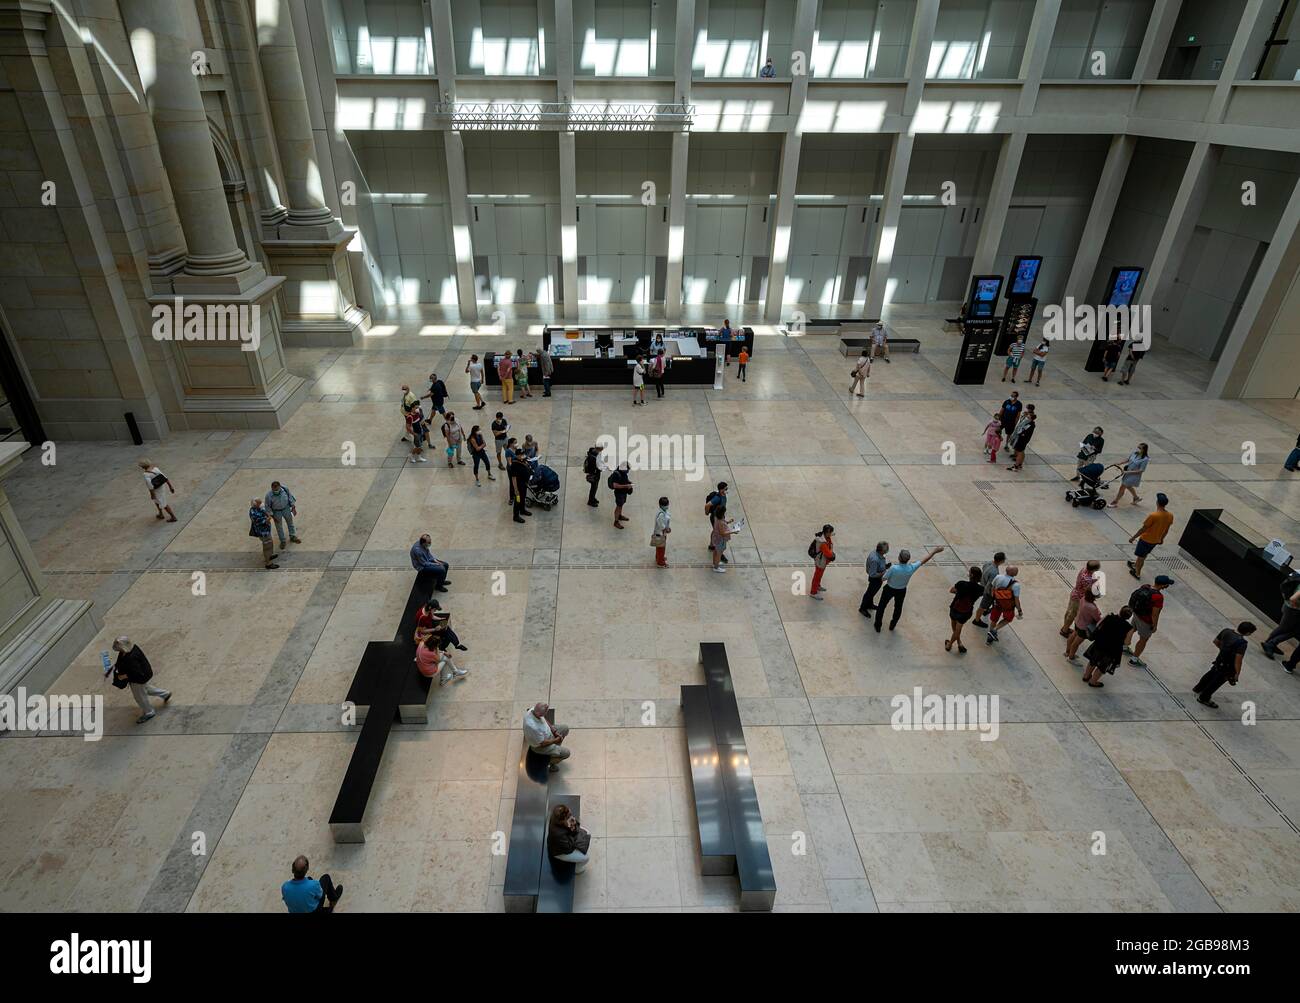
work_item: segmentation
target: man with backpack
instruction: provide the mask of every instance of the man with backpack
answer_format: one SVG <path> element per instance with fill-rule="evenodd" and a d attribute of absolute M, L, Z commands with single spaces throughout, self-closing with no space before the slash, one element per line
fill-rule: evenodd
<path fill-rule="evenodd" d="M 1149 639 L 1158 629 L 1158 623 L 1164 603 L 1163 590 L 1175 583 L 1171 577 L 1164 575 L 1156 576 L 1154 586 L 1142 585 L 1131 593 L 1128 604 L 1134 613 L 1132 624 L 1138 636 L 1138 641 L 1130 652 L 1129 664 L 1142 669 L 1147 665 L 1140 657 L 1146 646 Z"/>
<path fill-rule="evenodd" d="M 973 623 L 977 628 L 988 629 L 989 624 L 984 618 L 993 605 L 992 582 L 1001 572 L 1001 567 L 1006 559 L 1005 553 L 1000 551 L 994 554 L 993 560 L 982 565 L 981 585 L 985 591 Z"/>
<path fill-rule="evenodd" d="M 599 502 L 596 495 L 600 480 L 601 457 L 604 447 L 600 445 L 596 445 L 589 448 L 586 455 L 583 468 L 585 477 L 589 485 L 589 497 L 586 504 L 591 507 L 599 507 Z"/>
<path fill-rule="evenodd" d="M 448 392 L 445 384 L 436 373 L 431 373 L 429 377 L 430 388 L 429 393 L 423 396 L 431 401 L 431 417 L 433 413 L 445 414 L 445 402 L 448 396 Z"/>
<path fill-rule="evenodd" d="M 815 567 L 809 596 L 821 602 L 824 598 L 818 593 L 826 590 L 821 588 L 821 581 L 826 567 L 836 559 L 833 548 L 834 527 L 826 523 L 810 544 L 808 550 L 809 557 L 813 558 Z"/>
<path fill-rule="evenodd" d="M 297 536 L 294 520 L 297 515 L 296 498 L 289 489 L 277 480 L 272 482 L 270 491 L 264 497 L 265 508 L 273 521 L 278 535 L 281 551 L 287 549 L 286 534 L 286 525 L 290 542 L 301 544 L 301 539 Z"/>
<path fill-rule="evenodd" d="M 441 427 L 441 432 L 446 443 L 446 450 L 447 466 L 452 468 L 454 456 L 456 465 L 465 465 L 462 456 L 462 449 L 466 436 L 466 431 L 456 418 L 454 412 L 448 411 L 445 416 L 445 420 Z"/>
<path fill-rule="evenodd" d="M 1212 699 L 1214 692 L 1226 682 L 1235 686 L 1240 677 L 1243 659 L 1248 646 L 1247 637 L 1256 631 L 1256 626 L 1248 621 L 1242 621 L 1235 631 L 1226 627 L 1218 633 L 1214 642 L 1219 651 L 1210 668 L 1201 678 L 1193 689 L 1199 703 L 1212 709 L 1217 709 L 1218 705 Z"/>
<path fill-rule="evenodd" d="M 1021 584 L 1017 581 L 1018 566 L 1008 565 L 1003 573 L 996 576 L 991 583 L 991 589 L 993 604 L 985 644 L 991 645 L 999 640 L 998 631 L 999 625 L 1006 625 L 1016 618 L 1023 618 L 1023 609 L 1021 603 Z"/>
<path fill-rule="evenodd" d="M 715 489 L 707 494 L 704 508 L 704 512 L 712 530 L 714 509 L 725 508 L 727 504 L 727 498 L 728 486 L 727 482 L 719 482 Z M 730 563 L 724 553 L 721 557 L 721 563 Z M 708 549 L 711 553 L 714 547 L 711 542 Z"/>

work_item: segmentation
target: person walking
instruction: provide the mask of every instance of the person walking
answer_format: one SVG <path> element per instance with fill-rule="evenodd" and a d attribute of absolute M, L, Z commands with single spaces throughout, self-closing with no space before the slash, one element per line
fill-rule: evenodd
<path fill-rule="evenodd" d="M 407 414 L 407 426 L 411 439 L 412 447 L 409 459 L 412 464 L 428 462 L 427 458 L 423 454 L 427 428 L 421 408 L 417 403 Z"/>
<path fill-rule="evenodd" d="M 553 358 L 548 348 L 544 347 L 536 356 L 543 383 L 543 397 L 552 397 L 552 384 L 554 369 Z"/>
<path fill-rule="evenodd" d="M 1132 577 L 1139 579 L 1147 556 L 1159 545 L 1163 543 L 1174 521 L 1173 515 L 1167 511 L 1168 499 L 1167 495 L 1162 492 L 1156 494 L 1156 510 L 1148 515 L 1139 530 L 1129 538 L 1129 543 L 1136 541 L 1135 552 L 1135 559 L 1126 562 Z"/>
<path fill-rule="evenodd" d="M 956 582 L 949 590 L 954 597 L 949 606 L 950 623 L 952 630 L 951 637 L 944 642 L 945 650 L 950 652 L 955 644 L 960 654 L 965 654 L 968 650 L 961 644 L 961 636 L 964 625 L 970 620 L 974 612 L 976 602 L 982 598 L 984 590 L 981 580 L 982 575 L 980 567 L 971 566 L 966 580 Z"/>
<path fill-rule="evenodd" d="M 447 410 L 441 430 L 446 446 L 445 450 L 448 468 L 453 467 L 453 455 L 455 459 L 455 465 L 466 465 L 462 457 L 462 448 L 466 435 L 463 425 L 456 418 L 454 412 Z"/>
<path fill-rule="evenodd" d="M 1021 584 L 1017 581 L 1018 566 L 1008 565 L 1003 573 L 997 576 L 992 583 L 992 591 L 994 602 L 989 621 L 990 625 L 986 635 L 986 644 L 991 645 L 999 640 L 998 627 L 1007 625 L 1015 618 L 1023 619 L 1023 608 L 1021 602 Z"/>
<path fill-rule="evenodd" d="M 984 619 L 989 609 L 993 606 L 992 585 L 993 580 L 1001 573 L 1001 568 L 1006 559 L 1005 553 L 1000 551 L 994 554 L 992 561 L 984 563 L 981 572 L 981 582 L 984 591 L 977 614 L 973 621 L 974 625 L 982 629 L 987 629 L 989 625 Z"/>
<path fill-rule="evenodd" d="M 1149 446 L 1145 443 L 1139 443 L 1122 467 L 1121 485 L 1114 500 L 1108 506 L 1116 509 L 1126 490 L 1132 495 L 1134 506 L 1142 501 L 1135 490 L 1140 486 L 1144 472 L 1149 462 Z"/>
<path fill-rule="evenodd" d="M 1135 349 L 1130 345 L 1128 353 L 1126 358 L 1122 377 L 1117 383 L 1117 385 L 1124 386 L 1130 385 L 1136 368 L 1138 364 L 1146 353 L 1144 351 Z"/>
<path fill-rule="evenodd" d="M 510 352 L 505 352 L 497 358 L 496 366 L 501 385 L 502 401 L 503 405 L 512 405 L 514 401 L 514 365 Z"/>
<path fill-rule="evenodd" d="M 435 413 L 445 415 L 445 403 L 449 394 L 444 381 L 440 379 L 436 373 L 430 373 L 429 378 L 429 392 L 421 399 L 427 399 L 431 401 L 430 420 Z"/>
<path fill-rule="evenodd" d="M 1124 343 L 1118 339 L 1109 339 L 1106 344 L 1103 355 L 1104 365 L 1102 380 L 1107 383 L 1110 377 L 1118 366 Z"/>
<path fill-rule="evenodd" d="M 431 536 L 427 533 L 421 535 L 416 543 L 412 545 L 409 554 L 412 566 L 418 572 L 430 572 L 434 582 L 433 591 L 447 592 L 449 568 L 449 563 L 438 559 L 431 552 Z"/>
<path fill-rule="evenodd" d="M 724 318 L 723 326 L 719 329 L 719 334 L 718 338 L 719 342 L 717 350 L 722 352 L 726 366 L 730 367 L 729 345 L 733 338 L 733 332 L 729 318 Z"/>
<path fill-rule="evenodd" d="M 888 345 L 888 336 L 887 331 L 883 322 L 877 322 L 870 335 L 873 345 L 873 350 L 876 357 L 883 357 L 886 364 L 891 363 Z"/>
<path fill-rule="evenodd" d="M 826 523 L 816 535 L 809 547 L 809 556 L 813 558 L 815 568 L 809 594 L 811 598 L 821 601 L 823 597 L 818 593 L 828 591 L 820 586 L 826 568 L 837 559 L 833 547 L 834 527 Z"/>
<path fill-rule="evenodd" d="M 510 491 L 510 498 L 513 508 L 512 518 L 515 523 L 525 523 L 525 517 L 533 515 L 527 506 L 527 492 L 532 473 L 532 468 L 522 451 L 516 451 L 511 455 L 508 465 L 508 476 Z"/>
<path fill-rule="evenodd" d="M 1036 386 L 1040 386 L 1050 348 L 1050 341 L 1044 336 L 1037 347 L 1031 353 L 1031 366 L 1027 383 L 1031 382 Z"/>
<path fill-rule="evenodd" d="M 1010 383 L 1016 383 L 1016 377 L 1025 349 L 1025 338 L 1021 333 L 1009 347 L 1001 382 L 1007 382 L 1008 374 L 1010 374 Z"/>
<path fill-rule="evenodd" d="M 249 536 L 258 538 L 261 545 L 264 567 L 268 570 L 278 569 L 279 565 L 273 562 L 275 557 L 270 516 L 266 509 L 263 497 L 251 499 L 249 512 L 250 524 Z"/>
<path fill-rule="evenodd" d="M 156 519 L 171 522 L 178 522 L 169 501 L 164 494 L 163 490 L 164 486 L 171 494 L 175 494 L 175 489 L 169 479 L 150 459 L 140 459 L 137 464 L 142 471 L 148 488 L 150 498 L 156 508 Z"/>
<path fill-rule="evenodd" d="M 646 368 L 643 356 L 638 356 L 635 361 L 632 372 L 633 400 L 633 406 L 639 405 L 643 406 L 646 404 L 644 387 L 646 374 Z"/>
<path fill-rule="evenodd" d="M 714 506 L 710 514 L 710 543 L 709 548 L 711 552 L 713 569 L 714 573 L 725 573 L 726 569 L 723 565 L 727 560 L 725 553 L 731 537 L 734 533 L 727 519 L 725 502 Z"/>
<path fill-rule="evenodd" d="M 1282 653 L 1278 647 L 1281 642 L 1290 639 L 1300 639 L 1300 578 L 1291 578 L 1281 584 L 1284 590 L 1278 627 L 1272 631 L 1266 639 L 1261 642 L 1262 651 L 1268 659 L 1273 660 Z M 1290 659 L 1282 664 L 1287 673 L 1293 673 L 1300 658 L 1300 643 L 1298 643 Z"/>
<path fill-rule="evenodd" d="M 1002 426 L 1000 412 L 994 412 L 992 417 L 984 429 L 984 450 L 988 458 L 989 463 L 997 463 L 997 453 L 1002 444 Z"/>
<path fill-rule="evenodd" d="M 1092 634 L 1092 642 L 1083 654 L 1087 664 L 1081 679 L 1091 687 L 1098 688 L 1105 686 L 1100 677 L 1104 674 L 1113 674 L 1122 657 L 1127 640 L 1133 629 L 1131 624 L 1132 610 L 1126 604 L 1116 613 L 1107 614 L 1095 627 Z"/>
<path fill-rule="evenodd" d="M 492 464 L 488 454 L 486 440 L 479 425 L 473 425 L 466 440 L 472 459 L 476 487 L 482 487 L 479 472 L 480 465 L 486 470 L 488 479 L 494 481 L 496 477 L 491 473 Z"/>
<path fill-rule="evenodd" d="M 166 705 L 172 697 L 171 691 L 150 684 L 155 675 L 146 656 L 126 635 L 115 638 L 112 647 L 118 654 L 113 667 L 114 680 L 112 684 L 116 689 L 128 688 L 142 715 L 136 719 L 136 724 L 143 724 L 157 715 L 149 700 L 154 697 L 161 698 Z"/>
<path fill-rule="evenodd" d="M 533 398 L 530 388 L 530 370 L 532 359 L 532 353 L 525 354 L 522 349 L 516 349 L 515 372 L 516 388 L 522 397 Z"/>
<path fill-rule="evenodd" d="M 1156 576 L 1154 586 L 1140 585 L 1130 596 L 1128 606 L 1133 612 L 1132 626 L 1138 637 L 1137 642 L 1130 651 L 1129 665 L 1143 669 L 1147 664 L 1140 658 L 1151 637 L 1157 630 L 1164 603 L 1163 591 L 1175 583 L 1174 579 L 1165 575 Z"/>
<path fill-rule="evenodd" d="M 666 558 L 666 540 L 671 531 L 671 515 L 669 509 L 670 499 L 662 496 L 659 500 L 659 508 L 655 518 L 655 523 L 651 538 L 650 545 L 655 548 L 656 567 L 669 568 Z"/>
<path fill-rule="evenodd" d="M 1102 428 L 1097 425 L 1080 443 L 1078 452 L 1076 456 L 1076 474 L 1071 478 L 1071 482 L 1077 482 L 1081 479 L 1078 471 L 1084 466 L 1097 461 L 1104 447 L 1104 437 Z"/>
<path fill-rule="evenodd" d="M 650 376 L 655 388 L 657 399 L 661 399 L 665 396 L 664 387 L 664 381 L 668 363 L 664 349 L 658 349 L 650 364 Z"/>
<path fill-rule="evenodd" d="M 1064 655 L 1072 664 L 1077 658 L 1077 652 L 1083 641 L 1093 637 L 1095 631 L 1102 618 L 1100 609 L 1096 602 L 1097 594 L 1095 584 L 1085 594 L 1081 600 L 1070 630 Z"/>
<path fill-rule="evenodd" d="M 1077 573 L 1076 580 L 1068 598 L 1067 607 L 1059 633 L 1061 637 L 1069 637 L 1074 627 L 1080 605 L 1097 581 L 1101 566 L 1101 562 L 1094 559 L 1087 562 L 1085 567 Z"/>
<path fill-rule="evenodd" d="M 401 388 L 403 392 L 400 404 L 401 410 L 404 417 L 405 431 L 401 441 L 405 442 L 412 440 L 412 412 L 418 407 L 419 399 L 410 389 L 409 385 L 403 384 Z"/>
<path fill-rule="evenodd" d="M 297 515 L 296 498 L 289 489 L 277 480 L 272 482 L 270 489 L 264 497 L 265 507 L 274 522 L 282 552 L 287 549 L 286 532 L 287 527 L 288 540 L 301 545 L 301 539 L 297 536 L 294 520 Z"/>
<path fill-rule="evenodd" d="M 877 609 L 873 601 L 883 582 L 883 577 L 890 564 L 886 557 L 889 550 L 889 544 L 885 541 L 879 541 L 872 553 L 868 555 L 865 566 L 868 582 L 868 589 L 864 592 L 859 608 L 860 615 L 868 616 Z"/>
<path fill-rule="evenodd" d="M 1020 418 L 1024 403 L 1020 401 L 1018 391 L 1012 391 L 1009 397 L 1001 403 L 999 412 L 1003 434 L 1009 449 L 1011 445 L 1012 435 Z"/>
<path fill-rule="evenodd" d="M 624 461 L 608 476 L 607 483 L 614 495 L 615 505 L 613 525 L 619 529 L 624 528 L 622 522 L 630 521 L 622 513 L 622 509 L 628 498 L 633 491 L 633 486 L 629 472 L 630 468 L 628 461 Z"/>
<path fill-rule="evenodd" d="M 737 357 L 738 365 L 737 375 L 741 382 L 747 382 L 747 367 L 750 357 L 747 347 L 742 345 Z"/>
<path fill-rule="evenodd" d="M 1009 444 L 1013 452 L 1013 464 L 1006 469 L 1014 471 L 1022 471 L 1026 450 L 1036 428 L 1036 414 L 1034 405 L 1030 404 L 1025 407 L 1024 412 L 1016 426 Z"/>
<path fill-rule="evenodd" d="M 505 418 L 503 412 L 498 411 L 490 426 L 494 439 L 495 455 L 498 468 L 503 470 L 507 469 L 503 460 L 503 452 L 508 440 L 509 423 Z"/>
<path fill-rule="evenodd" d="M 1235 629 L 1223 628 L 1215 638 L 1214 643 L 1218 651 L 1210 668 L 1200 679 L 1193 689 L 1199 703 L 1212 709 L 1218 709 L 1218 704 L 1213 701 L 1213 694 L 1225 683 L 1235 686 L 1240 678 L 1244 656 L 1248 647 L 1247 638 L 1257 630 L 1253 622 L 1243 621 Z"/>
<path fill-rule="evenodd" d="M 562 745 L 570 730 L 567 725 L 552 725 L 547 719 L 546 714 L 550 708 L 546 702 L 539 702 L 525 712 L 523 720 L 523 730 L 525 741 L 532 752 L 548 758 L 550 772 L 557 772 L 561 762 L 571 757 L 571 750 Z"/>
<path fill-rule="evenodd" d="M 600 477 L 602 454 L 605 446 L 598 444 L 589 448 L 584 459 L 583 469 L 585 478 L 589 485 L 589 494 L 587 505 L 591 507 L 599 507 L 597 493 Z"/>
<path fill-rule="evenodd" d="M 484 376 L 484 367 L 477 354 L 472 354 L 464 372 L 468 373 L 470 389 L 475 401 L 474 410 L 480 410 L 486 408 L 486 403 L 482 400 L 481 392 Z"/>
<path fill-rule="evenodd" d="M 716 488 L 707 493 L 704 509 L 711 531 L 714 524 L 713 513 L 716 508 L 720 507 L 725 508 L 727 503 L 728 484 L 724 481 L 717 484 Z M 724 554 L 721 558 L 721 564 L 730 563 Z M 714 550 L 712 538 L 709 547 L 710 552 Z M 716 565 L 719 562 L 715 559 L 713 563 Z"/>
<path fill-rule="evenodd" d="M 865 379 L 869 377 L 871 365 L 871 357 L 868 349 L 864 347 L 850 374 L 852 381 L 849 394 L 864 398 Z"/>
<path fill-rule="evenodd" d="M 318 880 L 309 876 L 309 859 L 300 854 L 291 865 L 292 879 L 284 882 L 281 887 L 282 899 L 289 913 L 332 913 L 343 895 L 344 884 L 334 885 L 329 874 L 322 874 Z"/>
<path fill-rule="evenodd" d="M 893 565 L 884 572 L 882 597 L 876 610 L 874 626 L 877 633 L 881 632 L 885 610 L 892 602 L 894 606 L 889 629 L 894 630 L 901 616 L 908 585 L 915 572 L 945 548 L 940 546 L 931 549 L 922 560 L 913 562 L 909 551 L 905 549 L 899 552 L 899 563 Z"/>
<path fill-rule="evenodd" d="M 1289 472 L 1295 472 L 1300 471 L 1300 435 L 1298 435 L 1295 448 L 1291 450 L 1288 456 L 1284 462 L 1284 469 Z"/>

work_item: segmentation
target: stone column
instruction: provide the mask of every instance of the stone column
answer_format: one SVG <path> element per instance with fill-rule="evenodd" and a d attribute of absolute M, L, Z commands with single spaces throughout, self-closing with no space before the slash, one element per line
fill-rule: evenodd
<path fill-rule="evenodd" d="M 1182 0 L 1155 0 L 1135 65 L 1132 80 L 1139 82 L 1157 79 L 1182 5 Z"/>
<path fill-rule="evenodd" d="M 1039 0 L 1035 7 L 1019 73 L 1022 84 L 1017 114 L 1024 118 L 1033 114 L 1062 0 Z"/>
<path fill-rule="evenodd" d="M 987 201 L 985 206 L 972 264 L 971 276 L 989 273 L 996 263 L 996 258 L 1005 226 L 1026 142 L 1026 135 L 1022 133 L 1012 133 L 1003 137 Z"/>
<path fill-rule="evenodd" d="M 675 132 L 672 136 L 668 217 L 669 224 L 664 306 L 666 319 L 675 322 L 681 318 L 685 236 L 686 190 L 689 156 L 689 132 Z"/>
<path fill-rule="evenodd" d="M 576 182 L 576 137 L 572 131 L 558 132 L 559 157 L 562 289 L 563 293 L 562 317 L 565 322 L 577 322 L 579 318 L 579 281 L 578 268 Z"/>
<path fill-rule="evenodd" d="M 1239 81 L 1249 79 L 1263 53 L 1274 19 L 1273 12 L 1277 10 L 1276 0 L 1246 0 L 1234 38 L 1225 61 L 1205 118 L 1209 124 L 1223 121 L 1234 84 Z"/>
<path fill-rule="evenodd" d="M 1174 280 L 1197 222 L 1206 203 L 1222 148 L 1203 141 L 1195 143 L 1142 286 L 1140 301 L 1152 305 L 1154 332 L 1160 334 L 1169 334 L 1161 320 L 1174 285 Z"/>
<path fill-rule="evenodd" d="M 879 319 L 882 315 L 884 302 L 901 215 L 901 211 L 914 140 L 910 134 L 900 133 L 894 137 L 886 178 L 883 202 L 879 224 L 874 231 L 871 264 L 863 312 L 865 319 Z"/>
<path fill-rule="evenodd" d="M 289 0 L 255 0 L 257 45 L 288 204 L 287 217 L 262 244 L 274 268 L 288 275 L 284 297 L 286 312 L 283 329 L 286 344 L 315 347 L 357 345 L 370 324 L 369 315 L 358 307 L 346 251 L 352 237 L 327 204 L 315 140 Z"/>
<path fill-rule="evenodd" d="M 1085 303 L 1091 292 L 1091 286 L 1096 268 L 1125 179 L 1135 146 L 1134 136 L 1118 135 L 1112 139 L 1065 288 L 1065 295 L 1074 299 L 1076 303 Z"/>
<path fill-rule="evenodd" d="M 940 0 L 917 0 L 916 4 L 905 74 L 908 82 L 904 100 L 903 114 L 908 120 L 916 113 L 921 99 L 928 67 L 928 62 L 940 6 Z"/>
<path fill-rule="evenodd" d="M 468 189 L 463 142 L 459 131 L 449 130 L 443 134 L 444 140 L 449 204 L 448 208 L 452 226 L 453 250 L 456 273 L 460 318 L 463 323 L 476 323 L 479 318 L 475 287 L 472 238 L 468 207 Z M 435 63 L 442 102 L 456 101 L 456 72 L 450 0 L 432 0 L 430 10 L 436 49 Z M 576 298 L 576 279 L 573 292 Z"/>
<path fill-rule="evenodd" d="M 780 322 L 784 300 L 784 287 L 790 247 L 797 180 L 801 150 L 801 133 L 792 128 L 783 138 L 775 206 L 769 241 L 769 260 L 767 290 L 764 305 L 764 319 L 771 323 Z"/>

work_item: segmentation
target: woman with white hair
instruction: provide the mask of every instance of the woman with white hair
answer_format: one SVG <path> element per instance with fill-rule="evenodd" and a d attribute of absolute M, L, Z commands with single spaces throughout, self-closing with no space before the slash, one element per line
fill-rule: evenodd
<path fill-rule="evenodd" d="M 135 723 L 143 724 L 157 715 L 150 702 L 151 697 L 160 697 L 166 704 L 171 698 L 172 692 L 149 684 L 154 675 L 150 663 L 139 647 L 134 645 L 129 636 L 121 636 L 114 641 L 112 647 L 118 654 L 113 671 L 113 685 L 117 688 L 129 688 L 142 713 Z"/>
<path fill-rule="evenodd" d="M 170 522 L 178 521 L 171 507 L 170 502 L 166 500 L 163 489 L 166 488 L 171 494 L 175 494 L 175 488 L 165 474 L 150 459 L 142 459 L 137 462 L 147 483 L 151 500 L 156 506 L 156 518 Z"/>
<path fill-rule="evenodd" d="M 275 553 L 273 545 L 270 512 L 265 508 L 263 498 L 258 497 L 251 499 L 249 512 L 250 524 L 249 536 L 259 538 L 261 545 L 265 568 L 269 570 L 279 569 L 279 565 L 274 562 Z"/>

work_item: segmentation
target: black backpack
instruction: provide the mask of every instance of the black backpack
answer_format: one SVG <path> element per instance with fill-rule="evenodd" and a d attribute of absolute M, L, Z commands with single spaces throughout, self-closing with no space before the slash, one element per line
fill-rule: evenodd
<path fill-rule="evenodd" d="M 1128 604 L 1135 614 L 1144 616 L 1150 614 L 1153 607 L 1152 598 L 1153 590 L 1150 585 L 1143 584 L 1131 593 Z"/>
<path fill-rule="evenodd" d="M 596 454 L 589 450 L 584 461 L 584 474 L 593 474 L 597 472 L 597 467 L 595 458 Z"/>
<path fill-rule="evenodd" d="M 709 515 L 714 505 L 714 499 L 718 496 L 718 492 L 715 490 L 710 490 L 706 496 L 704 511 L 706 515 Z"/>
<path fill-rule="evenodd" d="M 612 471 L 607 479 L 607 486 L 612 490 L 617 490 L 615 482 L 615 475 Z"/>
<path fill-rule="evenodd" d="M 809 545 L 807 553 L 809 557 L 815 559 L 818 554 L 819 542 L 815 537 Z"/>

